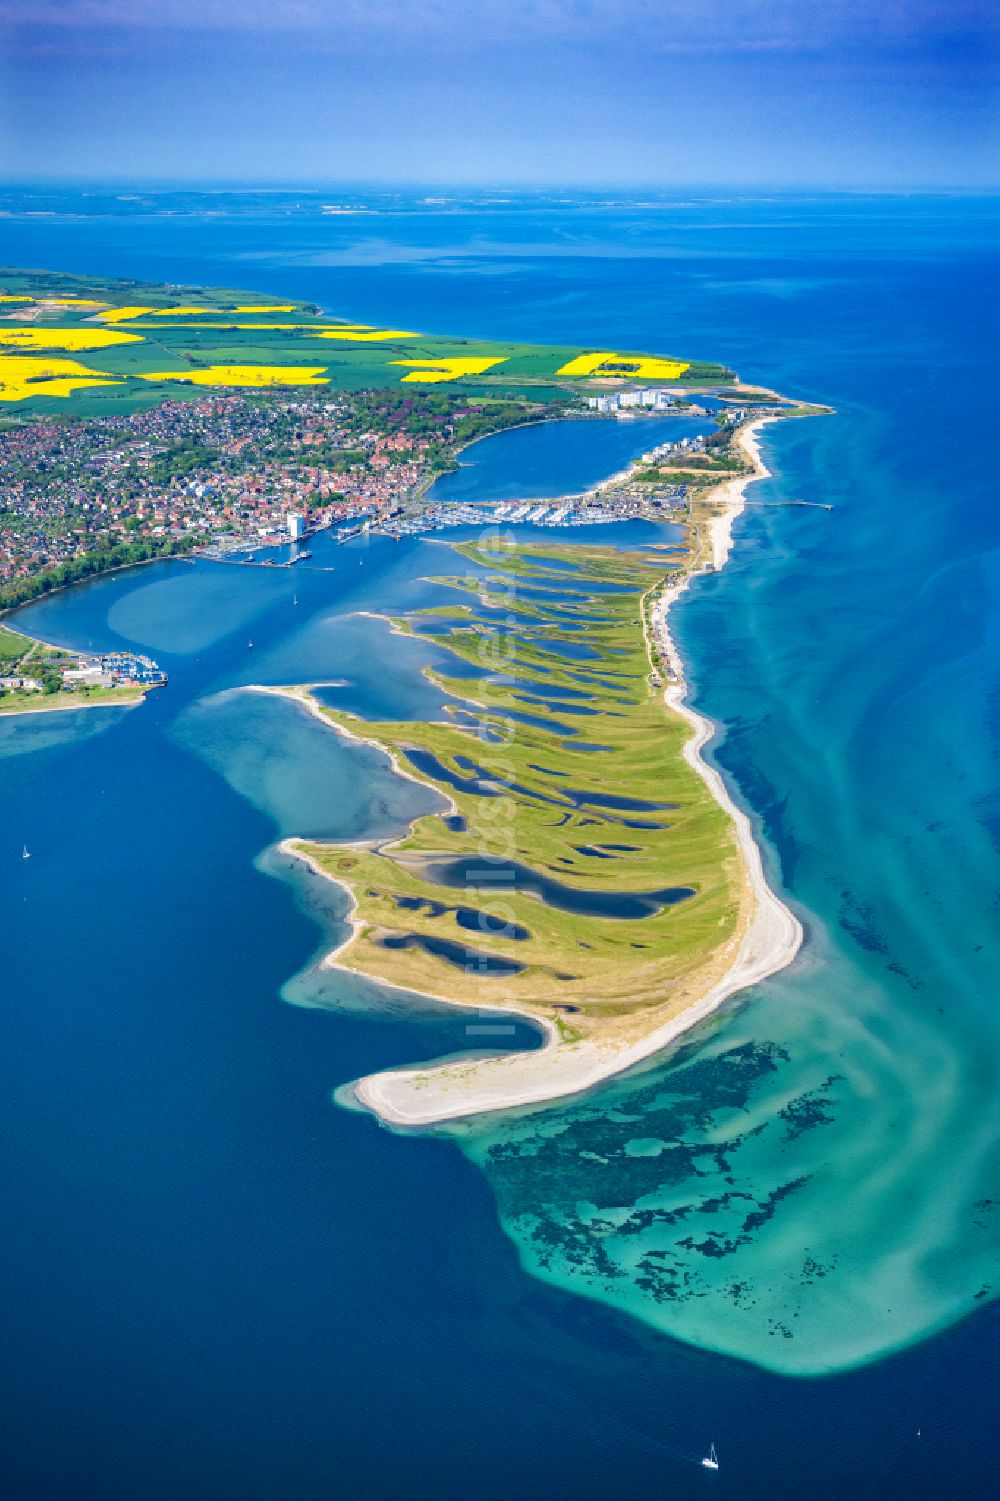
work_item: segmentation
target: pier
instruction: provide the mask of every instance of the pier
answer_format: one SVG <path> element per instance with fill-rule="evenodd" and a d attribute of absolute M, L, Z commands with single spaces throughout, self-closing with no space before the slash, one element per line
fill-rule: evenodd
<path fill-rule="evenodd" d="M 197 554 L 191 561 L 212 561 L 230 566 L 252 568 L 286 569 L 301 563 L 301 559 L 288 560 L 276 563 L 269 560 L 258 561 L 251 559 L 229 557 L 220 553 L 205 551 Z M 335 572 L 333 565 L 305 564 L 302 571 L 317 572 Z"/>
<path fill-rule="evenodd" d="M 815 502 L 803 499 L 789 499 L 785 500 L 764 501 L 748 500 L 744 503 L 749 507 L 787 507 L 796 506 L 823 509 L 830 512 L 835 507 L 830 503 Z"/>

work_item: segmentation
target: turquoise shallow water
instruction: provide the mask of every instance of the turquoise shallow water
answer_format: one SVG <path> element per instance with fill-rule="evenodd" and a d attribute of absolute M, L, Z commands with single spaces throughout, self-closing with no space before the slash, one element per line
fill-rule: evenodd
<path fill-rule="evenodd" d="M 874 1359 L 961 1316 L 995 1294 L 999 1254 L 1000 1110 L 997 1106 L 995 752 L 989 704 L 997 667 L 994 606 L 997 555 L 941 561 L 946 502 L 904 451 L 897 461 L 914 471 L 896 491 L 884 479 L 894 457 L 878 427 L 857 411 L 765 439 L 775 478 L 761 496 L 807 493 L 835 499 L 833 516 L 752 508 L 738 527 L 735 560 L 728 576 L 700 584 L 678 614 L 678 637 L 693 667 L 696 702 L 727 727 L 716 755 L 754 813 L 769 848 L 771 870 L 807 924 L 808 943 L 792 968 L 730 1007 L 661 1070 L 589 1101 L 471 1137 L 468 1149 L 495 1183 L 502 1216 L 532 1271 L 634 1313 L 672 1334 L 788 1372 L 811 1375 Z M 658 1156 L 631 1159 L 629 1143 L 652 1137 Z M 824 485 L 823 456 L 833 450 L 842 473 Z M 894 492 L 907 513 L 893 524 L 889 516 Z"/>
<path fill-rule="evenodd" d="M 691 590 L 675 620 L 698 704 L 722 726 L 713 753 L 758 826 L 770 872 L 806 923 L 807 943 L 795 967 L 720 1012 L 672 1058 L 570 1105 L 440 1138 L 399 1138 L 329 1104 L 331 1089 L 364 1072 L 470 1046 L 461 1018 L 317 973 L 314 956 L 342 931 L 343 905 L 264 852 L 288 831 L 347 838 L 409 816 L 418 790 L 332 742 L 293 708 L 231 691 L 251 679 L 322 678 L 360 713 L 434 713 L 436 696 L 418 677 L 425 649 L 342 612 L 431 603 L 420 548 L 338 549 L 337 574 L 284 576 L 167 564 L 83 587 L 24 613 L 26 626 L 78 644 L 127 642 L 164 660 L 171 686 L 139 710 L 0 724 L 6 897 L 16 918 L 2 1019 L 3 1192 L 18 1211 L 0 1254 L 7 1301 L 4 1480 L 18 1497 L 314 1497 L 336 1480 L 354 1495 L 605 1496 L 611 1490 L 701 1495 L 703 1475 L 687 1464 L 714 1438 L 724 1461 L 715 1488 L 746 1498 L 951 1495 L 978 1484 L 997 1390 L 997 963 L 999 526 L 989 475 L 996 206 L 965 201 L 776 200 L 573 210 L 570 255 L 564 208 L 386 216 L 377 247 L 355 221 L 8 220 L 8 260 L 299 291 L 366 322 L 690 350 L 838 408 L 835 416 L 770 431 L 764 442 L 775 475 L 758 496 L 830 500 L 834 512 L 749 507 L 728 569 Z"/>
<path fill-rule="evenodd" d="M 753 490 L 726 574 L 699 583 L 677 613 L 677 636 L 690 665 L 696 703 L 725 727 L 714 752 L 761 828 L 771 870 L 806 923 L 809 941 L 792 969 L 730 1007 L 660 1071 L 573 1106 L 472 1134 L 467 1148 L 496 1186 L 501 1214 L 528 1267 L 556 1284 L 602 1299 L 674 1335 L 784 1371 L 811 1375 L 877 1358 L 965 1314 L 996 1293 L 1000 1250 L 997 983 L 996 741 L 998 526 L 966 426 L 976 394 L 978 336 L 955 331 L 976 290 L 975 258 L 943 238 L 924 243 L 912 222 L 901 264 L 825 269 L 822 296 L 803 280 L 755 296 L 777 304 L 767 321 L 773 381 L 780 389 L 824 395 L 837 415 L 767 432 L 762 446 L 776 477 Z M 832 502 L 833 513 L 765 506 L 792 495 Z M 796 345 L 791 306 L 809 325 L 814 365 Z M 650 1138 L 658 1155 L 631 1157 L 633 1139 Z M 964 287 L 950 267 L 957 253 L 966 262 Z M 962 440 L 948 437 L 951 413 Z"/>

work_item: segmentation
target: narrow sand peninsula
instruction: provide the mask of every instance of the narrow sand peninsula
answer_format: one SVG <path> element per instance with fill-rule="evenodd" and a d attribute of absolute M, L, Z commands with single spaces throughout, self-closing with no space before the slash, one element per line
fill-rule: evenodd
<path fill-rule="evenodd" d="M 712 507 L 720 506 L 724 508 L 707 523 L 712 567 L 716 570 L 722 569 L 728 559 L 732 546 L 732 531 L 735 520 L 745 507 L 746 499 L 745 492 L 747 484 L 770 477 L 770 473 L 763 461 L 757 437 L 758 431 L 772 422 L 782 420 L 780 416 L 762 418 L 741 430 L 737 437 L 737 443 L 753 466 L 751 475 L 737 477 L 725 483 L 711 494 Z"/>
<path fill-rule="evenodd" d="M 673 588 L 665 591 L 654 605 L 652 628 L 672 678 L 664 693 L 665 702 L 692 727 L 683 754 L 733 823 L 751 894 L 752 910 L 732 962 L 721 977 L 681 1013 L 654 1027 L 640 1039 L 585 1039 L 573 1042 L 561 1041 L 555 1028 L 532 1016 L 526 1017 L 545 1033 L 545 1043 L 537 1050 L 377 1073 L 358 1080 L 354 1086 L 355 1099 L 392 1127 L 419 1127 L 493 1111 L 539 1104 L 581 1092 L 662 1051 L 732 996 L 787 966 L 802 944 L 800 922 L 769 888 L 749 818 L 735 805 L 718 771 L 704 760 L 701 749 L 713 737 L 715 725 L 688 705 L 682 663 L 668 628 L 669 610 L 697 572 L 723 567 L 732 547 L 732 525 L 744 506 L 746 485 L 769 474 L 762 461 L 754 430 L 778 418 L 764 418 L 743 431 L 738 440 L 753 464 L 753 473 L 727 481 L 710 495 L 711 514 L 698 530 L 704 552 Z M 338 733 L 306 690 L 277 690 L 291 695 Z M 339 969 L 338 956 L 350 938 L 324 960 L 324 964 Z M 287 841 L 282 847 L 290 854 L 309 859 Z M 418 780 L 392 759 L 399 774 Z M 311 860 L 312 869 L 325 875 Z"/>

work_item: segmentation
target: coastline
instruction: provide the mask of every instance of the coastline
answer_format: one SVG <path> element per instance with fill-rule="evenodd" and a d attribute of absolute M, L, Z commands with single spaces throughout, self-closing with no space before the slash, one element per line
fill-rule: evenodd
<path fill-rule="evenodd" d="M 17 603 L 0 607 L 0 620 L 47 599 L 82 584 L 99 580 L 121 572 L 159 562 L 184 560 L 193 561 L 189 552 L 177 552 L 163 554 L 114 565 L 51 587 Z M 34 639 L 28 632 L 18 632 Z"/>
<path fill-rule="evenodd" d="M 725 507 L 696 524 L 695 554 L 680 580 L 662 590 L 652 611 L 652 630 L 673 675 L 662 694 L 666 703 L 693 731 L 683 747 L 683 758 L 704 783 L 733 826 L 750 896 L 750 909 L 724 972 L 692 1003 L 639 1038 L 560 1040 L 557 1029 L 535 1014 L 511 1005 L 496 1009 L 523 1017 L 546 1032 L 547 1040 L 539 1050 L 377 1072 L 355 1081 L 351 1088 L 355 1100 L 391 1127 L 420 1128 L 491 1112 L 542 1104 L 584 1091 L 662 1051 L 735 994 L 788 966 L 799 950 L 803 935 L 800 921 L 770 888 L 750 819 L 733 801 L 718 770 L 705 760 L 701 750 L 715 736 L 716 724 L 686 703 L 687 685 L 680 656 L 668 628 L 669 610 L 697 574 L 722 568 L 732 549 L 732 526 L 746 504 L 745 488 L 770 474 L 762 459 L 756 435 L 761 426 L 782 419 L 777 415 L 760 418 L 741 431 L 738 440 L 753 465 L 752 473 L 730 478 L 702 500 L 701 505 Z M 420 778 L 400 768 L 390 750 L 367 737 L 354 735 L 326 717 L 306 688 L 256 688 L 296 700 L 336 733 L 378 747 L 400 775 L 424 785 Z M 350 944 L 357 927 L 351 909 L 348 937 L 321 961 L 323 966 L 357 972 L 337 958 Z M 305 861 L 314 871 L 349 891 L 292 840 L 283 840 L 281 850 Z M 431 997 L 470 1011 L 480 1009 L 460 1000 Z M 711 557 L 697 544 L 699 530 L 707 535 Z M 391 986 L 411 993 L 413 987 Z"/>
<path fill-rule="evenodd" d="M 327 728 L 343 738 L 376 749 L 388 759 L 396 775 L 426 788 L 430 785 L 420 777 L 404 768 L 394 753 L 373 738 L 355 734 L 326 715 L 321 704 L 312 696 L 312 687 L 341 686 L 330 682 L 289 686 L 242 684 L 237 691 L 248 691 L 288 699 L 298 704 Z M 450 813 L 457 813 L 457 805 L 445 793 L 439 792 Z M 346 841 L 341 847 L 368 847 L 370 841 Z M 376 612 L 360 611 L 357 615 L 364 615 L 370 618 L 385 618 Z M 282 845 L 294 843 L 293 839 L 282 841 Z M 328 879 L 334 880 L 324 871 Z"/>
<path fill-rule="evenodd" d="M 42 713 L 75 711 L 80 709 L 110 707 L 132 707 L 144 702 L 146 697 L 146 689 L 136 692 L 124 692 L 120 689 L 103 689 L 104 697 L 89 693 L 76 699 L 53 701 L 58 695 L 38 695 L 41 701 L 19 701 L 13 705 L 6 705 L 0 696 L 0 716 L 16 717 Z M 17 633 L 47 650 L 77 654 L 76 648 L 47 641 L 24 630 Z M 70 588 L 73 584 L 66 584 L 60 588 Z M 0 611 L 1 617 L 11 611 Z M 20 610 L 28 606 L 17 606 Z"/>
<path fill-rule="evenodd" d="M 783 415 L 763 416 L 741 430 L 735 439 L 753 465 L 750 475 L 738 476 L 723 482 L 713 494 L 705 498 L 714 506 L 724 504 L 724 511 L 711 517 L 707 525 L 712 552 L 712 567 L 717 571 L 725 566 L 733 546 L 732 531 L 735 521 L 745 508 L 746 502 L 745 490 L 748 484 L 771 477 L 771 472 L 763 462 L 757 434 L 760 430 L 773 422 L 787 420 Z M 686 575 L 685 584 L 690 577 L 690 573 Z"/>
<path fill-rule="evenodd" d="M 368 746 L 386 757 L 396 775 L 426 788 L 429 783 L 403 767 L 394 753 L 375 739 L 355 734 L 328 718 L 319 703 L 311 694 L 311 688 L 320 684 L 288 686 L 250 684 L 241 686 L 237 691 L 254 692 L 282 698 L 295 703 L 333 732 L 354 743 Z M 351 886 L 331 875 L 305 846 L 308 842 L 297 836 L 285 836 L 274 846 L 281 854 L 304 863 L 314 874 L 345 892 L 350 904 L 343 920 L 348 924 L 348 934 L 337 946 L 325 953 L 319 963 L 320 968 L 338 969 L 370 978 L 365 971 L 341 962 L 338 957 L 350 947 L 360 923 L 356 917 L 357 903 Z M 553 1042 L 558 1041 L 558 1029 L 548 1019 L 514 1007 L 497 1007 L 496 1014 L 517 1014 L 549 1036 Z M 419 994 L 442 1005 L 470 1009 L 466 1002 L 421 989 Z M 411 988 L 380 977 L 373 983 L 411 995 L 417 993 Z M 438 788 L 433 788 L 445 803 L 445 814 L 458 812 L 455 802 Z M 371 840 L 344 841 L 340 848 L 371 848 Z M 387 618 L 365 610 L 357 613 L 376 618 Z M 386 844 L 394 843 L 394 839 L 387 839 Z"/>
<path fill-rule="evenodd" d="M 119 697 L 98 698 L 90 697 L 68 702 L 47 702 L 7 707 L 0 700 L 0 718 L 10 718 L 56 712 L 67 712 L 97 708 L 127 708 L 136 707 L 145 700 L 145 692 L 134 695 Z"/>
<path fill-rule="evenodd" d="M 412 987 L 401 985 L 380 976 L 375 981 L 363 971 L 338 961 L 339 956 L 351 943 L 359 923 L 355 916 L 356 902 L 351 888 L 331 875 L 308 850 L 301 847 L 301 842 L 295 835 L 281 839 L 274 847 L 285 856 L 302 862 L 317 876 L 335 885 L 346 893 L 350 904 L 344 919 L 350 931 L 343 941 L 325 954 L 319 962 L 318 968 L 339 969 L 347 973 L 359 975 L 384 988 L 395 990 L 411 996 L 416 994 L 443 1006 L 454 1007 L 467 1011 L 471 1009 L 466 1002 L 425 990 L 415 992 Z M 558 1042 L 558 1029 L 549 1019 L 507 1005 L 490 1010 L 491 1015 L 517 1015 L 545 1034 L 553 1044 Z M 352 1095 L 358 1099 L 356 1083 L 345 1086 Z M 358 847 L 347 843 L 344 848 Z"/>

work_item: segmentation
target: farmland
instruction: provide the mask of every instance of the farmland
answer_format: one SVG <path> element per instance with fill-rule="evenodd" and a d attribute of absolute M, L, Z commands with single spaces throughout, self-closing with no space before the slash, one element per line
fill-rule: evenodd
<path fill-rule="evenodd" d="M 0 400 L 9 410 L 42 414 L 102 415 L 148 407 L 166 399 L 196 398 L 208 387 L 231 389 L 307 386 L 347 392 L 400 385 L 452 385 L 484 395 L 530 394 L 541 400 L 565 399 L 566 392 L 631 379 L 709 386 L 733 380 L 733 374 L 722 365 L 627 351 L 477 340 L 367 324 L 329 315 L 304 301 L 277 302 L 247 292 L 169 287 L 116 280 L 12 270 L 0 273 Z"/>

